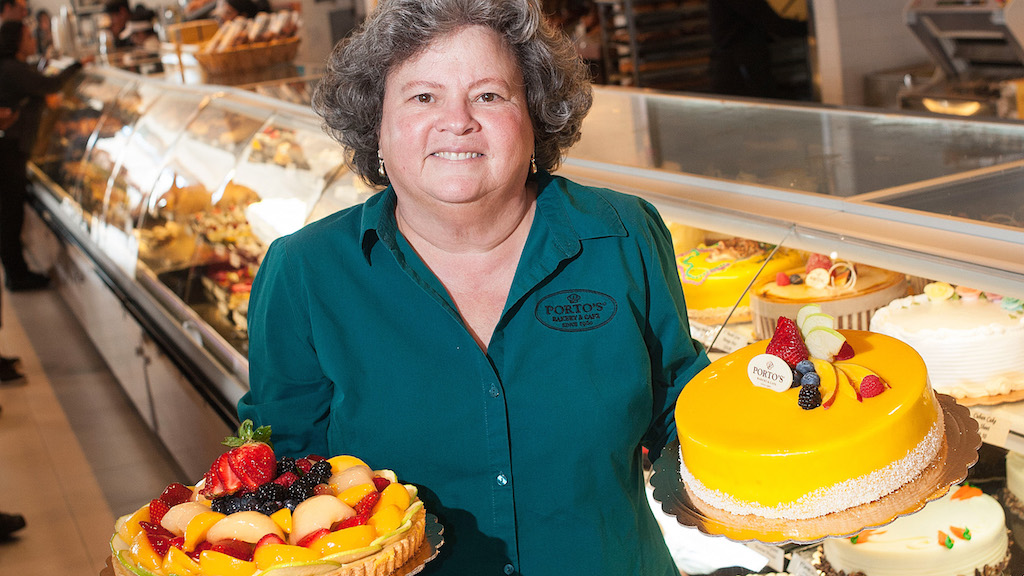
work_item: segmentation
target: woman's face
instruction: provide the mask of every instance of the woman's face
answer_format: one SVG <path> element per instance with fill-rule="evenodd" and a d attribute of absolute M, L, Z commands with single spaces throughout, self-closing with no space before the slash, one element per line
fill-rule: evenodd
<path fill-rule="evenodd" d="M 496 192 L 522 193 L 527 178 L 534 136 L 526 101 L 525 88 L 517 62 L 496 33 L 485 27 L 470 26 L 437 40 L 422 53 L 401 64 L 390 73 L 386 82 L 380 133 L 380 147 L 388 177 L 400 197 L 415 197 L 418 202 L 469 203 Z"/>

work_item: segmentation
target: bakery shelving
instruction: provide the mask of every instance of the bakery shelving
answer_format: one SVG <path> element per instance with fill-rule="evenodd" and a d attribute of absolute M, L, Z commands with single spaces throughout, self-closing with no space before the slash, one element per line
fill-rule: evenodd
<path fill-rule="evenodd" d="M 711 47 L 706 0 L 601 0 L 598 5 L 604 66 L 609 83 L 638 87 L 646 87 L 676 90 L 707 90 L 710 81 L 708 71 Z"/>
<path fill-rule="evenodd" d="M 650 200 L 668 220 L 707 230 L 815 252 L 836 252 L 853 261 L 1000 293 L 1024 295 L 1024 230 L 1017 209 L 1003 210 L 1009 203 L 1021 203 L 1015 177 L 1024 169 L 1024 125 L 967 119 L 665 94 L 599 85 L 581 139 L 559 173 L 582 182 L 636 193 Z M 90 69 L 59 113 L 35 168 L 35 203 L 72 253 L 58 267 L 60 289 L 112 365 L 129 356 L 122 380 L 145 414 L 153 412 L 141 376 L 163 358 L 167 372 L 186 376 L 171 386 L 215 415 L 230 430 L 235 402 L 246 389 L 249 371 L 240 319 L 225 318 L 202 292 L 200 260 L 169 269 L 140 256 L 143 231 L 161 222 L 161 193 L 202 181 L 210 196 L 201 205 L 215 206 L 231 184 L 250 188 L 262 199 L 278 199 L 300 207 L 292 228 L 360 201 L 373 192 L 340 166 L 340 150 L 323 133 L 312 110 L 233 88 L 173 85 L 111 69 Z M 116 158 L 100 210 L 83 215 L 82 186 L 69 175 L 82 168 L 74 162 L 84 156 L 95 168 L 99 142 Z M 123 94 L 126 107 L 137 94 L 159 93 L 137 118 L 128 109 L 116 111 L 124 134 L 93 138 L 100 119 Z M 244 133 L 213 144 L 201 140 L 200 122 L 213 117 L 244 120 Z M 267 138 L 276 134 L 278 143 L 299 143 L 307 163 L 266 164 Z M 218 251 L 193 231 L 191 251 Z M 261 245 L 291 228 L 271 225 Z M 85 104 L 100 93 L 110 95 L 98 109 Z M 124 312 L 115 318 L 102 312 L 106 306 Z M 971 200 L 967 212 L 957 209 L 965 196 Z"/>

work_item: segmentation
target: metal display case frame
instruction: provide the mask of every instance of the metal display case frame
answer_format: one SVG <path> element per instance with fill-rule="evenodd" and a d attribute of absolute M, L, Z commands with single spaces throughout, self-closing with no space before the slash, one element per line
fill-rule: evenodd
<path fill-rule="evenodd" d="M 971 120 L 901 112 L 883 112 L 812 105 L 680 95 L 617 87 L 595 87 L 595 105 L 584 125 L 583 137 L 557 172 L 580 182 L 636 194 L 649 200 L 667 220 L 707 230 L 815 252 L 837 252 L 854 261 L 1009 295 L 1024 296 L 1024 125 L 1012 122 Z M 143 265 L 131 272 L 95 238 L 103 222 L 83 215 L 74 193 L 34 167 L 34 206 L 62 241 L 84 255 L 100 281 L 226 425 L 236 424 L 234 405 L 248 387 L 248 361 L 243 354 Z M 311 130 L 319 131 L 320 121 L 311 110 L 236 89 L 199 87 L 193 89 L 229 108 L 234 100 L 274 113 L 285 109 L 292 122 L 304 120 Z M 324 194 L 316 217 L 366 198 L 371 191 L 358 185 L 351 174 L 341 168 L 324 176 L 325 190 L 337 185 L 344 194 Z M 998 445 L 1024 445 L 1024 417 L 1015 417 L 1005 437 L 985 439 Z M 983 212 L 987 197 L 993 207 L 1004 207 L 1010 219 L 993 219 Z M 89 73 L 122 81 L 126 72 L 93 68 Z M 957 210 L 967 200 L 982 213 Z M 161 82 L 137 76 L 135 82 Z"/>

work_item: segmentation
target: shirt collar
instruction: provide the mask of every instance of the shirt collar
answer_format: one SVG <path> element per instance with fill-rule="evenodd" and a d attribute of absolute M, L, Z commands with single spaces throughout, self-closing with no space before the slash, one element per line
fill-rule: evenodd
<path fill-rule="evenodd" d="M 567 257 L 579 252 L 581 240 L 612 236 L 627 236 L 626 230 L 613 206 L 600 195 L 583 193 L 589 189 L 564 178 L 541 172 L 537 175 L 538 195 L 536 218 L 545 219 L 553 233 L 554 247 Z M 361 244 L 364 256 L 369 263 L 373 246 L 379 241 L 392 251 L 396 250 L 397 223 L 395 217 L 396 196 L 393 187 L 389 186 L 384 190 L 368 199 L 364 205 L 360 227 Z"/>

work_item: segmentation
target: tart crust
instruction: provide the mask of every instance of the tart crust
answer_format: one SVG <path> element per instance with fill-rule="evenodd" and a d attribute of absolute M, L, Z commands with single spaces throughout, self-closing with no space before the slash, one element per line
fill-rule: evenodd
<path fill-rule="evenodd" d="M 426 517 L 425 509 L 421 507 L 412 517 L 410 529 L 399 539 L 386 545 L 383 549 L 371 555 L 340 566 L 336 569 L 321 575 L 323 576 L 387 576 L 394 573 L 414 556 L 419 550 L 424 540 Z M 110 561 L 116 576 L 138 576 L 133 572 L 122 565 L 117 556 L 113 556 Z"/>

